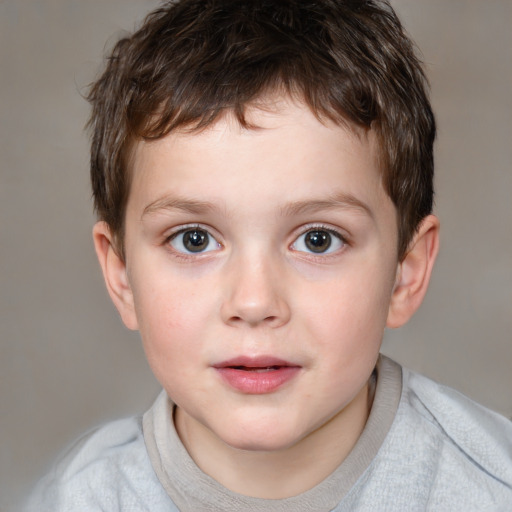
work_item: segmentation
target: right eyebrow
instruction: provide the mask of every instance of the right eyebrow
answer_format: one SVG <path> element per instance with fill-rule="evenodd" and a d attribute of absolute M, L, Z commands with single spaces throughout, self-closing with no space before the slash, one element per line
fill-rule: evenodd
<path fill-rule="evenodd" d="M 152 202 L 145 207 L 141 216 L 141 220 L 145 215 L 150 215 L 167 210 L 179 210 L 195 214 L 205 214 L 217 209 L 215 205 L 210 202 L 186 199 L 176 197 L 166 196 L 167 197 L 160 198 Z"/>
<path fill-rule="evenodd" d="M 369 216 L 373 220 L 375 217 L 373 211 L 366 203 L 354 196 L 354 195 L 342 192 L 334 193 L 326 199 L 299 201 L 293 202 L 284 206 L 282 209 L 282 215 L 294 215 L 308 213 L 313 213 L 325 210 L 342 209 L 352 210 Z"/>

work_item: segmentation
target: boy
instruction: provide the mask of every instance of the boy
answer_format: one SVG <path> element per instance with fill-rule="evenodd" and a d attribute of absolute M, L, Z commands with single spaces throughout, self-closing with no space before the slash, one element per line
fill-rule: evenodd
<path fill-rule="evenodd" d="M 91 172 L 98 222 L 94 229 L 94 242 L 109 292 L 127 328 L 140 330 L 148 362 L 165 390 L 142 419 L 127 419 L 107 425 L 82 440 L 38 488 L 30 503 L 33 510 L 241 510 L 312 511 L 512 510 L 512 426 L 507 420 L 379 355 L 384 327 L 399 327 L 414 314 L 425 294 L 438 247 L 439 222 L 432 214 L 434 120 L 427 97 L 422 69 L 391 8 L 385 2 L 337 0 L 248 0 L 180 0 L 153 12 L 138 32 L 116 44 L 105 72 L 90 90 L 92 142 Z"/>

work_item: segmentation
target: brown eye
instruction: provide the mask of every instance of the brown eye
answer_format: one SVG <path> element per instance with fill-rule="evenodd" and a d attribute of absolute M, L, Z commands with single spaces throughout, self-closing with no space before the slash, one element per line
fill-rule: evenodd
<path fill-rule="evenodd" d="M 313 230 L 306 233 L 305 236 L 304 242 L 307 248 L 313 252 L 317 253 L 321 253 L 326 252 L 330 248 L 332 241 L 332 237 L 330 233 L 326 231 L 322 230 Z"/>
<path fill-rule="evenodd" d="M 200 253 L 214 250 L 219 248 L 218 242 L 205 230 L 197 228 L 180 231 L 171 237 L 169 244 L 179 252 L 186 253 Z"/>
<path fill-rule="evenodd" d="M 317 227 L 309 230 L 300 235 L 294 242 L 291 247 L 295 251 L 312 254 L 326 255 L 343 249 L 346 244 L 344 237 L 333 230 Z"/>
<path fill-rule="evenodd" d="M 209 238 L 208 234 L 204 231 L 200 230 L 195 230 L 191 231 L 186 231 L 183 235 L 183 242 L 184 246 L 188 251 L 193 252 L 200 252 L 204 250 L 208 246 Z"/>

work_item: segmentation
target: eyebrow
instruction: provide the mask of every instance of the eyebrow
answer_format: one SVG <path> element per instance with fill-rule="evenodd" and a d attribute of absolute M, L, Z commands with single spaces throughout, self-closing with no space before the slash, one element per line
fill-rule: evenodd
<path fill-rule="evenodd" d="M 354 210 L 369 216 L 370 218 L 374 219 L 374 213 L 368 205 L 353 195 L 343 192 L 333 193 L 328 199 L 298 201 L 287 204 L 281 210 L 282 215 L 287 216 L 302 214 L 313 213 L 326 210 L 341 209 Z"/>
<path fill-rule="evenodd" d="M 314 213 L 321 211 L 339 209 L 353 210 L 366 215 L 373 219 L 374 215 L 369 206 L 365 203 L 351 194 L 342 192 L 335 193 L 326 199 L 315 200 L 315 199 L 290 202 L 279 209 L 282 216 L 290 216 L 303 214 Z M 144 208 L 141 219 L 145 216 L 153 214 L 163 210 L 180 210 L 191 214 L 202 215 L 218 210 L 216 205 L 207 201 L 194 200 L 171 196 L 168 196 L 155 200 Z"/>
<path fill-rule="evenodd" d="M 216 209 L 215 205 L 209 202 L 203 201 L 186 199 L 177 197 L 172 197 L 166 196 L 166 197 L 158 199 L 145 207 L 141 216 L 141 220 L 144 216 L 153 214 L 163 210 L 181 210 L 190 213 L 199 215 L 211 212 L 211 211 Z"/>

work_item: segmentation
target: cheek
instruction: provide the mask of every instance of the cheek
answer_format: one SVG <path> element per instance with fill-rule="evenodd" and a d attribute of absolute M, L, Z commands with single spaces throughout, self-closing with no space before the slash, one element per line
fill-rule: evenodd
<path fill-rule="evenodd" d="M 339 281 L 327 290 L 315 297 L 314 306 L 310 306 L 305 328 L 315 340 L 316 361 L 322 364 L 322 373 L 324 377 L 318 385 L 322 386 L 322 394 L 328 402 L 336 404 L 340 401 L 340 397 L 344 399 L 343 405 L 349 402 L 362 388 L 372 372 L 379 353 L 386 321 L 390 290 L 388 286 L 384 286 L 373 278 L 361 279 L 361 275 Z"/>
<path fill-rule="evenodd" d="M 362 353 L 370 347 L 379 346 L 386 322 L 392 286 L 382 275 L 376 272 L 359 272 L 353 271 L 325 283 L 315 284 L 311 286 L 308 300 L 303 301 L 301 309 L 308 324 L 307 328 L 318 338 L 320 346 L 324 346 L 335 355 L 341 352 L 340 347 Z"/>
<path fill-rule="evenodd" d="M 165 279 L 161 277 L 153 282 L 147 278 L 141 287 L 137 287 L 134 294 L 135 306 L 141 336 L 146 354 L 150 365 L 158 376 L 159 370 L 173 368 L 183 373 L 186 369 L 182 363 L 189 358 L 191 354 L 197 358 L 200 342 L 204 334 L 211 305 L 207 304 L 208 296 L 198 293 L 190 284 L 177 279 Z"/>
<path fill-rule="evenodd" d="M 148 363 L 154 375 L 164 389 L 168 392 L 175 402 L 181 402 L 181 393 L 185 392 L 190 382 L 196 382 L 195 373 L 201 365 L 201 338 L 202 332 L 199 319 L 199 313 L 184 296 L 174 296 L 170 299 L 156 293 L 150 300 L 140 304 L 139 312 L 143 316 L 143 320 L 140 324 L 140 333 Z"/>
<path fill-rule="evenodd" d="M 172 283 L 159 282 L 158 286 L 153 286 L 150 293 L 139 295 L 136 305 L 141 336 L 148 363 L 156 378 L 175 403 L 181 405 L 190 402 L 190 393 L 193 393 L 198 404 L 198 409 L 208 407 L 208 389 L 205 381 L 200 378 L 207 365 L 206 341 L 212 328 L 210 321 L 212 304 L 206 302 L 211 296 L 192 291 L 189 284 L 181 283 L 173 278 Z"/>

